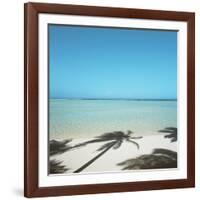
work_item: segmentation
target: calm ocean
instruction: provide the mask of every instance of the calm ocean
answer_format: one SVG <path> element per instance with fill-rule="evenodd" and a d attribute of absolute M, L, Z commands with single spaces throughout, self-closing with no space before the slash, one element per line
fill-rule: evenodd
<path fill-rule="evenodd" d="M 90 138 L 107 132 L 118 131 L 125 131 L 130 130 L 134 132 L 135 134 L 140 135 L 160 134 L 158 131 L 167 127 L 177 127 L 177 101 L 152 101 L 120 100 L 79 100 L 57 99 L 50 99 L 49 106 L 49 129 L 50 139 L 57 139 L 80 138 Z"/>

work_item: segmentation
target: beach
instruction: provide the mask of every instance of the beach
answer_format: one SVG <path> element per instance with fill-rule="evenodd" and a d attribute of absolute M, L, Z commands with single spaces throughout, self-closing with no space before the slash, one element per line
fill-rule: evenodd
<path fill-rule="evenodd" d="M 119 149 L 112 149 L 107 152 L 84 170 L 83 169 L 82 173 L 113 172 L 117 172 L 122 170 L 124 166 L 117 165 L 120 163 L 128 159 L 135 158 L 145 154 L 151 154 L 154 149 L 167 149 L 172 151 L 177 152 L 177 142 L 172 143 L 169 139 L 165 139 L 163 135 L 158 135 L 154 136 L 145 136 L 137 141 L 140 147 L 138 150 L 133 144 L 125 142 Z M 51 159 L 55 159 L 59 161 L 62 161 L 62 165 L 66 165 L 69 170 L 65 173 L 72 173 L 81 166 L 85 164 L 86 162 L 90 160 L 98 154 L 97 150 L 103 143 L 101 144 L 91 144 L 85 147 L 75 149 L 64 153 L 59 155 L 52 156 Z M 81 143 L 87 140 L 80 140 L 76 139 L 71 143 L 74 144 Z"/>
<path fill-rule="evenodd" d="M 50 105 L 50 141 L 54 141 L 59 146 L 61 143 L 61 151 L 50 156 L 49 163 L 53 162 L 58 170 L 53 171 L 49 174 L 60 174 L 81 173 L 116 172 L 126 170 L 151 169 L 149 170 L 158 169 L 177 168 L 177 151 L 178 147 L 177 143 L 177 118 L 176 114 L 177 106 L 177 101 L 136 101 L 84 100 L 51 100 Z M 111 137 L 101 139 L 104 134 L 111 134 Z M 64 144 L 64 140 L 69 140 Z M 164 137 L 168 135 L 170 137 Z"/>

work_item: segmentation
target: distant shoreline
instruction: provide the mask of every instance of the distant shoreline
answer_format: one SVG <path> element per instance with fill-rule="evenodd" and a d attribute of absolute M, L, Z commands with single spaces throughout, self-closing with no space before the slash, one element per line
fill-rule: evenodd
<path fill-rule="evenodd" d="M 177 101 L 177 99 L 127 99 L 123 98 L 125 99 L 121 98 L 117 99 L 118 98 L 101 98 L 103 99 L 97 98 L 48 98 L 51 100 L 106 100 L 110 101 L 108 100 L 114 101 L 112 100 L 123 101 Z"/>

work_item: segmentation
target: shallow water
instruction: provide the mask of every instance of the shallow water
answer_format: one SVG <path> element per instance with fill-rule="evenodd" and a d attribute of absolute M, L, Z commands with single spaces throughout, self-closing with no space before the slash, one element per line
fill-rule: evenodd
<path fill-rule="evenodd" d="M 84 138 L 88 138 L 103 134 L 103 133 L 115 131 L 125 131 L 129 130 L 133 131 L 136 135 L 145 135 L 162 134 L 158 132 L 158 131 L 167 127 L 177 127 L 177 101 L 147 101 L 125 100 L 79 100 L 57 99 L 50 99 L 49 106 L 49 129 L 50 139 Z"/>

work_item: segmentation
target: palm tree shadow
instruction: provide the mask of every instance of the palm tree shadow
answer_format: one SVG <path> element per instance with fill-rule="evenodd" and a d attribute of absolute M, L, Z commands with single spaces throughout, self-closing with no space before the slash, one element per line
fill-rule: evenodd
<path fill-rule="evenodd" d="M 62 165 L 62 161 L 58 161 L 54 159 L 55 160 L 50 160 L 49 163 L 49 174 L 60 174 L 64 173 L 70 169 L 68 168 L 64 165 Z"/>
<path fill-rule="evenodd" d="M 113 149 L 117 149 L 121 146 L 124 141 L 129 142 L 133 144 L 139 149 L 140 147 L 138 143 L 133 140 L 137 139 L 141 139 L 143 137 L 134 137 L 132 136 L 133 132 L 129 130 L 128 129 L 127 133 L 121 132 L 123 131 L 118 131 L 107 133 L 101 134 L 103 135 L 98 136 L 91 140 L 85 142 L 79 143 L 73 146 L 67 145 L 72 141 L 71 139 L 63 140 L 64 141 L 51 140 L 49 143 L 49 155 L 51 156 L 61 154 L 67 151 L 74 149 L 83 147 L 88 145 L 89 144 L 97 143 L 102 142 L 106 142 L 106 144 L 103 144 L 98 150 L 97 148 L 97 152 L 101 152 L 100 153 L 76 170 L 75 169 L 74 174 L 82 171 L 100 157 L 110 149 L 113 148 Z M 50 173 L 63 173 L 69 169 L 64 167 L 66 166 L 61 165 L 62 162 L 54 160 L 49 160 L 49 169 Z"/>
<path fill-rule="evenodd" d="M 146 169 L 156 169 L 173 168 L 177 168 L 177 152 L 172 151 L 167 149 L 154 149 L 152 153 L 150 154 L 145 154 L 135 158 L 129 159 L 117 164 L 117 165 L 122 166 L 123 166 L 122 170 L 127 170 Z"/>
<path fill-rule="evenodd" d="M 127 131 L 127 133 L 125 133 L 121 131 L 114 131 L 116 132 L 105 133 L 101 135 L 96 137 L 95 139 L 87 141 L 83 143 L 76 145 L 77 146 L 84 146 L 89 144 L 102 142 L 106 142 L 106 144 L 103 144 L 98 150 L 97 148 L 97 152 L 101 152 L 97 154 L 97 155 L 82 166 L 76 170 L 75 169 L 74 173 L 78 173 L 82 171 L 94 162 L 100 157 L 105 154 L 108 150 L 112 149 L 116 149 L 120 148 L 120 147 L 124 141 L 129 142 L 133 144 L 139 149 L 139 144 L 133 140 L 137 139 L 141 139 L 143 137 L 134 137 L 132 136 L 133 132 L 131 131 Z"/>
<path fill-rule="evenodd" d="M 132 137 L 133 132 L 129 130 L 128 129 L 127 134 L 121 131 L 116 131 L 108 133 L 105 133 L 99 136 L 98 136 L 91 140 L 75 145 L 76 148 L 79 147 L 85 146 L 89 144 L 95 143 L 104 142 L 116 141 L 118 144 L 119 145 L 115 145 L 119 148 L 124 140 L 125 140 L 132 143 L 136 145 L 139 150 L 139 144 L 135 142 L 134 143 L 134 139 L 141 139 L 142 137 L 143 136 L 136 137 Z M 115 148 L 116 150 L 116 147 Z"/>
<path fill-rule="evenodd" d="M 71 139 L 67 139 L 67 140 L 60 141 L 54 140 L 50 140 L 49 145 L 49 152 L 50 156 L 56 155 L 57 154 L 61 154 L 71 149 L 71 148 L 72 147 L 67 144 L 72 141 Z"/>
<path fill-rule="evenodd" d="M 166 133 L 170 133 L 164 136 L 166 138 L 172 139 L 171 140 L 171 142 L 176 142 L 178 138 L 177 132 L 177 128 L 173 127 L 166 127 L 165 129 L 157 131 L 159 132 Z"/>

